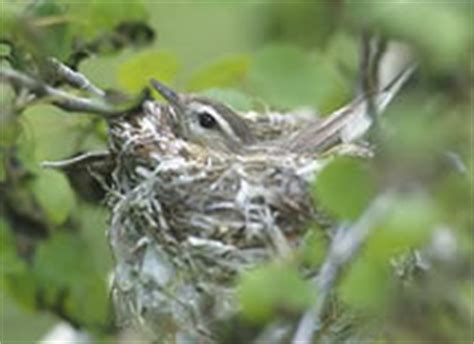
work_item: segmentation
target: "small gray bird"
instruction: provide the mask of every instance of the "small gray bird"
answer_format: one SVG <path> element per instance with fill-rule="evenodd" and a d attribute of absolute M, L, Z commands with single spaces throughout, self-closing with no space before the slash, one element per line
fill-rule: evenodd
<path fill-rule="evenodd" d="M 113 293 L 120 318 L 124 322 L 132 321 L 144 328 L 153 339 L 181 342 L 211 342 L 215 339 L 213 330 L 216 320 L 234 315 L 238 308 L 235 301 L 235 280 L 240 273 L 268 260 L 288 258 L 303 241 L 308 222 L 315 221 L 325 226 L 329 220 L 314 204 L 309 193 L 309 185 L 321 169 L 336 155 L 370 155 L 370 151 L 356 143 L 368 130 L 377 115 L 381 113 L 412 72 L 413 67 L 406 65 L 395 73 L 377 89 L 356 99 L 351 103 L 323 119 L 287 114 L 270 114 L 238 113 L 222 103 L 194 95 L 178 93 L 154 79 L 151 84 L 166 99 L 167 104 L 149 101 L 143 105 L 143 112 L 125 119 L 118 119 L 110 124 L 110 148 L 115 163 L 108 203 L 112 213 L 108 235 L 115 258 Z"/>

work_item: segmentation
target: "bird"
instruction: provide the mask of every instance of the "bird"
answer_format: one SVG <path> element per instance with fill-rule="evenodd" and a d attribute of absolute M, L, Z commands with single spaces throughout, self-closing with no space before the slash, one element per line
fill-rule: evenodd
<path fill-rule="evenodd" d="M 158 80 L 151 80 L 151 85 L 167 102 L 145 101 L 141 113 L 109 122 L 110 151 L 114 161 L 107 201 L 111 215 L 108 237 L 115 259 L 112 292 L 119 322 L 124 326 L 138 326 L 156 340 L 171 340 L 177 342 L 212 342 L 216 340 L 214 329 L 217 320 L 235 314 L 238 309 L 235 293 L 236 282 L 241 273 L 267 261 L 289 257 L 304 241 L 310 221 L 327 227 L 332 221 L 311 197 L 310 186 L 316 175 L 337 155 L 371 156 L 370 149 L 357 143 L 375 120 L 371 112 L 381 113 L 415 69 L 412 65 L 407 65 L 371 94 L 363 94 L 323 119 L 287 114 L 272 114 L 239 113 L 226 104 L 197 95 L 177 92 Z"/>

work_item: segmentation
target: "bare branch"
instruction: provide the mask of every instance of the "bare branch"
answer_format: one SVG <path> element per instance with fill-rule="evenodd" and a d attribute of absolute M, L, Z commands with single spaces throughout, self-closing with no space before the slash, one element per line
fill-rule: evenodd
<path fill-rule="evenodd" d="M 48 61 L 54 69 L 57 75 L 61 77 L 65 81 L 72 86 L 79 89 L 87 91 L 91 94 L 102 98 L 106 95 L 105 91 L 101 89 L 96 86 L 82 74 L 78 72 L 71 69 L 71 68 L 54 58 L 49 58 Z"/>
<path fill-rule="evenodd" d="M 316 304 L 304 314 L 299 323 L 298 327 L 292 340 L 292 344 L 301 344 L 312 343 L 314 335 L 321 329 L 321 320 L 325 305 L 334 283 L 343 267 L 358 251 L 368 236 L 374 225 L 387 213 L 390 203 L 390 194 L 384 194 L 375 199 L 358 221 L 349 227 L 342 225 L 337 231 L 326 259 L 323 263 L 319 273 L 314 280 L 319 292 Z"/>
<path fill-rule="evenodd" d="M 73 95 L 59 89 L 52 87 L 21 72 L 8 68 L 0 68 L 0 81 L 6 80 L 12 84 L 28 89 L 39 97 L 50 97 L 53 104 L 67 111 L 74 112 L 83 112 L 101 115 L 110 118 L 122 114 L 127 111 L 122 108 L 117 108 L 103 101 L 99 101 L 92 99 L 84 98 Z"/>

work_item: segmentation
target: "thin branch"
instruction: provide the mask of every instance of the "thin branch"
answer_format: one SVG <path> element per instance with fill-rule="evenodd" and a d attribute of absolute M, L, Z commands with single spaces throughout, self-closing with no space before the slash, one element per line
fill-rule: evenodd
<path fill-rule="evenodd" d="M 75 71 L 66 65 L 54 58 L 49 58 L 48 61 L 54 69 L 57 75 L 69 84 L 74 87 L 88 92 L 93 95 L 103 98 L 105 97 L 106 93 L 105 91 L 96 86 L 81 73 Z"/>
<path fill-rule="evenodd" d="M 6 80 L 12 84 L 28 89 L 38 97 L 48 97 L 52 98 L 52 103 L 57 106 L 67 111 L 74 112 L 83 112 L 101 115 L 108 118 L 123 114 L 126 110 L 112 106 L 104 101 L 97 101 L 93 99 L 84 98 L 73 95 L 59 89 L 54 88 L 23 73 L 9 68 L 0 68 L 0 81 Z"/>
<path fill-rule="evenodd" d="M 319 292 L 316 304 L 304 314 L 299 323 L 292 341 L 293 344 L 301 344 L 312 343 L 315 334 L 321 329 L 322 321 L 322 317 L 326 303 L 335 282 L 341 270 L 344 266 L 359 250 L 374 226 L 386 213 L 389 208 L 390 202 L 389 194 L 384 194 L 375 199 L 358 221 L 351 226 L 341 226 L 333 239 L 330 250 L 321 268 L 319 273 L 314 280 Z"/>
<path fill-rule="evenodd" d="M 110 157 L 110 151 L 94 151 L 85 153 L 68 159 L 56 161 L 45 161 L 41 163 L 41 167 L 44 168 L 60 169 L 69 168 L 77 165 L 78 164 L 88 163 L 92 163 L 96 161 L 102 161 Z"/>

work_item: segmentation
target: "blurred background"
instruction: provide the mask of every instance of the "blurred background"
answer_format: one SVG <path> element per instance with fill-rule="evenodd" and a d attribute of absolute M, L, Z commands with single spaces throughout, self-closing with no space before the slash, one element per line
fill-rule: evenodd
<path fill-rule="evenodd" d="M 384 342 L 472 340 L 473 299 L 472 192 L 472 148 L 473 6 L 471 2 L 388 2 L 328 1 L 288 3 L 251 1 L 122 2 L 90 1 L 1 1 L 0 59 L 2 67 L 14 68 L 55 84 L 41 62 L 46 55 L 55 57 L 83 73 L 102 88 L 136 94 L 145 88 L 152 76 L 182 91 L 199 92 L 226 102 L 239 110 L 288 109 L 310 106 L 323 116 L 350 100 L 355 91 L 360 52 L 360 34 L 366 30 L 412 44 L 420 68 L 384 116 L 377 158 L 369 163 L 337 161 L 314 186 L 314 195 L 337 217 L 342 219 L 356 216 L 376 192 L 394 185 L 406 189 L 386 223 L 372 236 L 363 251 L 340 282 L 338 291 L 345 305 L 354 310 L 375 338 Z M 84 330 L 100 341 L 114 341 L 116 336 L 107 288 L 112 259 L 106 240 L 107 214 L 95 191 L 76 184 L 64 173 L 39 168 L 42 161 L 66 158 L 88 150 L 106 147 L 106 125 L 97 117 L 72 115 L 43 102 L 29 103 L 9 85 L 1 83 L 0 190 L 1 318 L 0 337 L 1 343 L 38 341 L 61 319 Z M 287 310 L 301 311 L 308 304 L 287 295 L 306 292 L 307 288 L 271 265 L 242 280 L 241 300 L 245 317 L 252 323 L 265 323 L 283 303 Z M 312 240 L 302 255 L 314 264 L 323 260 L 326 244 Z M 409 286 L 401 291 L 388 272 L 393 265 Z M 408 262 L 414 249 L 421 249 L 430 262 Z M 281 290 L 262 300 L 277 275 Z M 347 197 L 349 190 L 362 197 Z"/>

